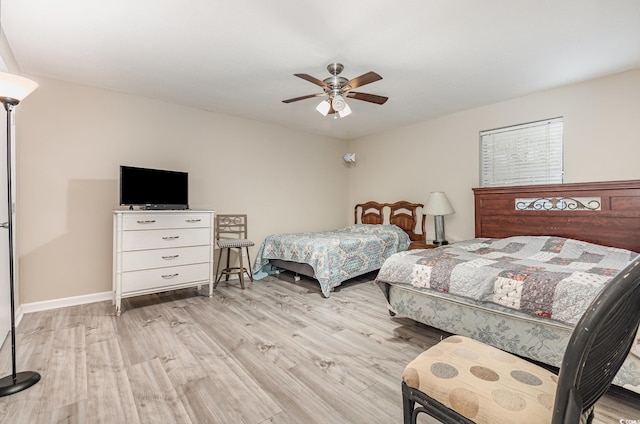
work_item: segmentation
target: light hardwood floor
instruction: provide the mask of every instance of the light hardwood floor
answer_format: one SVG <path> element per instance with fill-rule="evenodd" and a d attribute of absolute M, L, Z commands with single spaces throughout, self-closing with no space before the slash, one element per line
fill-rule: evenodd
<path fill-rule="evenodd" d="M 197 295 L 193 289 L 144 296 L 124 300 L 122 316 L 114 317 L 111 302 L 105 302 L 29 314 L 24 317 L 18 329 L 18 371 L 39 371 L 43 378 L 37 385 L 23 392 L 0 399 L 0 423 L 206 423 L 279 424 L 402 423 L 400 377 L 405 365 L 419 353 L 437 341 L 444 333 L 406 319 L 390 318 L 382 294 L 369 275 L 341 286 L 328 300 L 322 297 L 317 283 L 306 281 L 296 282 L 271 278 L 248 284 L 244 291 L 234 284 L 221 283 L 211 298 Z M 621 389 L 611 391 L 597 404 L 596 423 L 619 423 L 620 419 L 640 420 L 640 396 Z M 0 377 L 10 373 L 10 348 L 7 342 L 0 352 Z"/>

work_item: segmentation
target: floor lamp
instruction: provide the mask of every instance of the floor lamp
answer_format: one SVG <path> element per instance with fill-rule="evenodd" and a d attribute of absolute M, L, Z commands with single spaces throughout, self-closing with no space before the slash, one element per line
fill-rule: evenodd
<path fill-rule="evenodd" d="M 12 153 L 11 155 L 13 129 L 12 120 L 14 107 L 37 87 L 37 83 L 25 78 L 16 75 L 0 72 L 0 101 L 4 104 L 7 114 L 7 162 L 8 222 L 0 224 L 0 227 L 8 229 L 9 249 L 9 274 L 11 321 L 11 336 L 12 374 L 0 379 L 0 397 L 15 394 L 32 386 L 40 380 L 41 376 L 36 372 L 28 371 L 16 373 L 16 366 L 15 316 L 14 260 L 13 221 L 12 164 Z"/>

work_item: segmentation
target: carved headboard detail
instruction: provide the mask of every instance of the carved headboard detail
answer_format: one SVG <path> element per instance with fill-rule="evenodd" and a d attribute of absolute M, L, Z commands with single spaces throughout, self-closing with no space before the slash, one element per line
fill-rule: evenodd
<path fill-rule="evenodd" d="M 373 201 L 357 204 L 354 209 L 354 222 L 366 224 L 382 224 L 386 223 L 396 225 L 405 231 L 408 235 L 411 241 L 426 241 L 425 226 L 425 216 L 422 211 L 418 212 L 418 208 L 424 208 L 423 204 L 401 201 L 393 203 L 380 203 Z M 384 212 L 388 209 L 388 216 Z"/>
<path fill-rule="evenodd" d="M 620 181 L 503 187 L 473 189 L 475 200 L 475 237 L 501 238 L 517 235 L 552 235 L 576 239 L 608 246 L 623 248 L 640 253 L 640 180 Z"/>

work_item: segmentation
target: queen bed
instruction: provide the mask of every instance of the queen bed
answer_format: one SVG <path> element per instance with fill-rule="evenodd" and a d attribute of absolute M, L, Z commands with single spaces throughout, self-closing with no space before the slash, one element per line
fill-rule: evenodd
<path fill-rule="evenodd" d="M 356 205 L 354 209 L 354 225 L 333 231 L 302 233 L 275 234 L 267 237 L 260 247 L 254 266 L 254 278 L 259 279 L 271 273 L 276 273 L 283 269 L 318 280 L 323 295 L 328 298 L 332 290 L 347 280 L 379 269 L 387 258 L 395 253 L 407 250 L 411 243 L 424 242 L 424 217 L 419 220 L 421 204 L 402 201 L 391 203 L 380 203 L 372 201 Z"/>
<path fill-rule="evenodd" d="M 574 325 L 598 291 L 640 251 L 640 181 L 584 183 L 474 189 L 476 238 L 435 249 L 415 250 L 392 255 L 381 268 L 376 280 L 384 292 L 392 315 L 409 318 L 451 333 L 467 336 L 516 354 L 558 367 Z M 615 384 L 640 393 L 640 332 L 637 342 L 614 380 Z"/>

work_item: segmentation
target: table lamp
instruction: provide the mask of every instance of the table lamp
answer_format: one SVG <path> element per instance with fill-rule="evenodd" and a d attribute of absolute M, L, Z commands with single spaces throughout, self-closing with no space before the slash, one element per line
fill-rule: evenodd
<path fill-rule="evenodd" d="M 425 214 L 434 215 L 435 239 L 432 244 L 439 245 L 444 245 L 448 244 L 445 237 L 444 215 L 447 215 L 455 213 L 455 211 L 444 192 L 432 192 L 428 199 L 424 210 Z"/>

